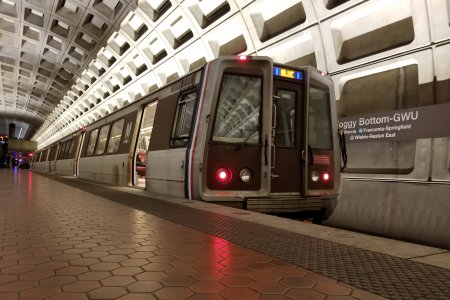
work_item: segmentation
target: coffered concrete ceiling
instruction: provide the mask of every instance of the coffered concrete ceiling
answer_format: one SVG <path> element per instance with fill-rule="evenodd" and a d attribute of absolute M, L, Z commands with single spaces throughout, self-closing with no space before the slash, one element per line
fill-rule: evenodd
<path fill-rule="evenodd" d="M 16 137 L 25 138 L 30 138 L 37 129 L 60 102 L 62 98 L 86 68 L 112 33 L 118 30 L 120 24 L 130 11 L 135 9 L 136 1 L 122 0 L 0 0 L 0 120 L 0 134 L 8 134 L 8 122 L 16 123 Z"/>

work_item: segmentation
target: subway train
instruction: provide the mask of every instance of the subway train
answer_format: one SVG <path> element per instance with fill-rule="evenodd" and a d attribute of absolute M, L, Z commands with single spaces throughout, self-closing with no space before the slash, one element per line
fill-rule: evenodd
<path fill-rule="evenodd" d="M 297 68 L 274 63 L 270 58 L 262 56 L 224 56 L 209 62 L 179 79 L 91 124 L 87 124 L 84 128 L 36 152 L 32 160 L 32 170 L 62 175 L 76 176 L 81 179 L 121 186 L 134 186 L 151 192 L 189 199 L 196 199 L 266 213 L 301 212 L 318 221 L 329 218 L 338 201 L 341 177 L 341 154 L 333 82 L 328 76 L 312 67 Z"/>

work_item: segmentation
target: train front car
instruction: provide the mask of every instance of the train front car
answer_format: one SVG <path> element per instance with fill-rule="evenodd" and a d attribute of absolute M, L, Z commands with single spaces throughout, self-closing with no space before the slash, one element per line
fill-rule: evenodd
<path fill-rule="evenodd" d="M 206 65 L 201 95 L 197 107 L 197 115 L 190 144 L 188 148 L 187 191 L 188 197 L 266 213 L 305 212 L 317 220 L 327 219 L 335 207 L 340 184 L 340 168 L 335 101 L 332 81 L 313 68 L 295 68 L 273 64 L 269 58 L 252 56 L 221 57 Z"/>

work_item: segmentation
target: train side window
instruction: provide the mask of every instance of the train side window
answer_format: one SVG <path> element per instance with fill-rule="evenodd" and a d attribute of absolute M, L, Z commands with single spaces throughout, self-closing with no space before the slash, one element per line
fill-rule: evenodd
<path fill-rule="evenodd" d="M 56 159 L 57 149 L 58 145 L 56 144 L 54 144 L 51 149 L 50 156 L 50 160 L 53 161 Z"/>
<path fill-rule="evenodd" d="M 41 161 L 45 161 L 43 162 L 47 161 L 48 155 L 48 149 L 46 149 L 45 151 L 44 149 L 43 155 L 41 159 Z"/>
<path fill-rule="evenodd" d="M 49 147 L 49 151 L 48 158 L 47 160 L 49 161 L 53 160 L 51 159 L 53 155 L 54 150 L 53 152 L 54 147 L 53 145 Z"/>
<path fill-rule="evenodd" d="M 122 144 L 126 144 L 130 142 L 131 132 L 133 125 L 133 121 L 129 121 L 127 124 L 125 131 L 124 137 L 122 141 Z"/>
<path fill-rule="evenodd" d="M 91 131 L 87 148 L 86 152 L 86 156 L 90 156 L 94 154 L 94 151 L 97 139 L 98 133 L 98 129 Z"/>
<path fill-rule="evenodd" d="M 64 159 L 65 157 L 65 153 L 68 143 L 68 141 L 67 141 L 63 142 L 63 143 L 61 147 L 60 154 L 60 159 Z"/>
<path fill-rule="evenodd" d="M 102 154 L 105 152 L 106 144 L 108 137 L 109 129 L 110 125 L 109 124 L 102 127 L 101 127 L 100 131 L 97 145 L 96 152 L 95 152 L 97 155 Z"/>
<path fill-rule="evenodd" d="M 67 155 L 68 157 L 66 158 L 74 158 L 75 147 L 77 144 L 78 137 L 74 137 L 71 141 L 70 147 Z"/>
<path fill-rule="evenodd" d="M 44 162 L 46 157 L 46 151 L 45 149 L 42 153 L 41 151 L 41 154 L 39 162 Z"/>
<path fill-rule="evenodd" d="M 230 143 L 250 144 L 257 145 L 260 141 L 260 133 L 261 129 L 260 122 L 260 112 L 262 100 L 262 77 L 231 74 L 225 74 L 222 81 L 218 103 L 218 107 L 215 119 L 214 131 L 212 140 L 215 142 Z"/>
<path fill-rule="evenodd" d="M 67 145 L 66 145 L 64 154 L 64 158 L 67 159 L 69 158 L 70 150 L 72 148 L 73 140 L 71 139 L 67 141 Z"/>
<path fill-rule="evenodd" d="M 59 160 L 61 159 L 61 155 L 63 148 L 64 144 L 65 143 L 61 142 L 58 149 L 57 155 L 57 159 Z"/>
<path fill-rule="evenodd" d="M 172 137 L 172 147 L 181 147 L 186 146 L 190 134 L 190 130 L 192 122 L 193 114 L 195 105 L 195 101 L 197 97 L 197 92 L 195 91 L 187 94 L 182 95 L 178 102 L 176 117 L 176 122 L 174 130 Z"/>
<path fill-rule="evenodd" d="M 118 151 L 120 144 L 124 123 L 124 119 L 122 119 L 118 121 L 115 121 L 112 125 L 110 137 L 108 142 L 107 153 L 114 153 Z"/>
<path fill-rule="evenodd" d="M 322 149 L 327 150 L 332 149 L 332 135 L 331 131 L 330 108 L 330 98 L 329 91 L 315 88 L 311 86 L 310 89 L 310 96 L 308 113 L 309 115 L 309 128 L 308 132 L 309 140 L 309 144 L 312 148 L 317 149 Z"/>

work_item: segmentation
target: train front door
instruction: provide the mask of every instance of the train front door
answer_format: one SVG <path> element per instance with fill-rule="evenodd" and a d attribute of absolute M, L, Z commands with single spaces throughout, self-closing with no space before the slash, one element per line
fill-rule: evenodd
<path fill-rule="evenodd" d="M 303 184 L 304 180 L 304 165 L 302 157 L 304 138 L 304 130 L 305 92 L 303 83 L 274 79 L 273 120 L 274 126 L 273 132 L 272 167 L 271 192 L 275 194 L 278 193 L 299 193 L 304 194 Z"/>

